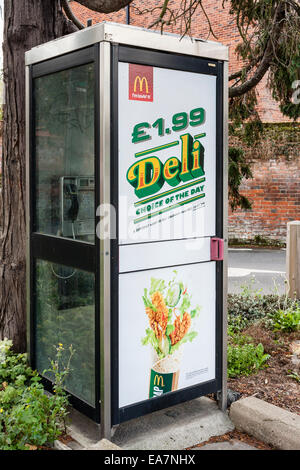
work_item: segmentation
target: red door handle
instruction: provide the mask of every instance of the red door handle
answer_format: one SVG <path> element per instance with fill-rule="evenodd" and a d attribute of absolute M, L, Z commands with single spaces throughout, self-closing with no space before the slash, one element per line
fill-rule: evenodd
<path fill-rule="evenodd" d="M 211 254 L 211 260 L 214 261 L 220 261 L 224 259 L 224 240 L 220 238 L 214 237 L 215 238 L 211 238 L 210 250 Z"/>

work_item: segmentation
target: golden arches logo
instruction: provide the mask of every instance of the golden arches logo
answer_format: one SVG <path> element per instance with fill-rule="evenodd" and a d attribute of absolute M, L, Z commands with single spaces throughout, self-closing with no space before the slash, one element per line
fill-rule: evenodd
<path fill-rule="evenodd" d="M 156 374 L 154 378 L 154 385 L 155 385 L 159 386 L 164 387 L 164 383 L 163 378 L 160 374 L 160 376 Z"/>
<path fill-rule="evenodd" d="M 137 87 L 137 83 L 139 83 L 139 91 L 141 92 L 143 89 L 143 84 L 145 83 L 146 94 L 147 93 L 149 93 L 148 81 L 147 81 L 146 77 L 143 76 L 142 78 L 138 75 L 137 75 L 134 82 L 134 92 L 136 92 Z"/>

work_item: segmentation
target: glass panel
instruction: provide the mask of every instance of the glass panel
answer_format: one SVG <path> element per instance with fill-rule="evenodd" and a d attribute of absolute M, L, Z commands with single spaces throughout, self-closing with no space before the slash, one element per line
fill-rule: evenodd
<path fill-rule="evenodd" d="M 95 317 L 94 274 L 45 261 L 37 260 L 36 265 L 36 351 L 37 369 L 41 373 L 50 366 L 50 360 L 55 358 L 56 348 L 60 342 L 63 346 L 63 353 L 62 358 L 65 365 L 68 361 L 69 355 L 69 348 L 71 344 L 75 352 L 70 364 L 71 370 L 66 382 L 66 390 L 95 407 Z M 51 380 L 51 374 L 47 373 L 43 374 Z"/>
<path fill-rule="evenodd" d="M 94 63 L 81 66 L 55 73 L 35 79 L 34 84 L 35 116 L 36 191 L 35 199 L 36 207 L 35 230 L 41 233 L 94 242 L 94 222 L 95 218 L 94 197 Z"/>

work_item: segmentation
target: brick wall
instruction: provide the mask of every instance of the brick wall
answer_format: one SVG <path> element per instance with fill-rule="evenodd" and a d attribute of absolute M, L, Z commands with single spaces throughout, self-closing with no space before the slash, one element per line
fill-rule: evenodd
<path fill-rule="evenodd" d="M 224 2 L 224 9 L 222 6 L 223 0 L 204 0 L 203 4 L 209 17 L 216 38 L 209 34 L 208 24 L 200 7 L 193 16 L 191 31 L 192 36 L 204 38 L 217 41 L 229 46 L 229 71 L 232 72 L 239 70 L 242 62 L 236 56 L 235 49 L 240 40 L 240 36 L 236 26 L 234 17 L 229 14 L 229 2 Z M 280 113 L 277 103 L 272 99 L 271 94 L 267 86 L 267 77 L 266 75 L 257 87 L 258 101 L 258 111 L 263 122 L 287 122 L 290 120 Z M 144 0 L 136 0 L 130 4 L 130 24 L 134 26 L 148 27 L 159 14 L 159 10 L 154 11 L 155 17 L 149 13 L 138 14 L 141 11 L 147 9 L 151 10 L 154 6 L 158 7 L 162 5 L 164 1 Z M 111 21 L 126 24 L 126 10 L 122 9 L 118 12 L 113 13 L 106 15 L 95 12 L 84 7 L 75 1 L 70 1 L 70 6 L 77 17 L 86 25 L 87 19 L 93 19 L 93 24 L 105 21 Z M 173 9 L 180 8 L 181 0 L 173 0 L 169 3 Z M 177 28 L 165 27 L 165 31 L 179 33 L 179 22 Z"/>
<path fill-rule="evenodd" d="M 300 160 L 299 156 L 300 140 L 300 125 L 271 125 L 265 127 L 265 135 L 262 143 L 251 149 L 244 147 L 245 151 L 252 160 L 253 179 L 244 180 L 241 186 L 241 193 L 253 201 L 252 210 L 245 211 L 237 210 L 229 215 L 229 238 L 251 239 L 258 235 L 268 238 L 285 241 L 287 221 L 300 220 Z M 241 145 L 239 141 L 231 139 L 233 145 Z"/>

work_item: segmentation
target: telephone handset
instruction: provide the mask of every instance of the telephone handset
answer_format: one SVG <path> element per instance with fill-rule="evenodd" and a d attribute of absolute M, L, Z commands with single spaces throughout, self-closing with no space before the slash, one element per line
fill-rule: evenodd
<path fill-rule="evenodd" d="M 94 176 L 62 176 L 59 178 L 60 220 L 60 225 L 59 232 L 61 236 L 76 239 L 88 241 L 93 240 L 95 227 L 94 200 Z"/>
<path fill-rule="evenodd" d="M 94 176 L 62 176 L 53 180 L 53 194 L 56 195 L 59 193 L 59 228 L 56 235 L 71 238 L 75 240 L 93 241 L 94 237 L 95 224 L 94 207 Z M 62 275 L 56 272 L 53 266 L 51 268 L 55 277 L 64 281 L 73 277 L 76 271 L 75 269 L 66 275 Z M 58 183 L 59 185 L 58 192 L 57 190 Z"/>
<path fill-rule="evenodd" d="M 70 198 L 71 202 L 70 208 L 68 209 L 67 214 L 67 218 L 73 222 L 77 219 L 79 210 L 78 193 L 77 187 L 74 183 L 69 183 L 65 185 L 65 190 L 66 196 Z"/>

